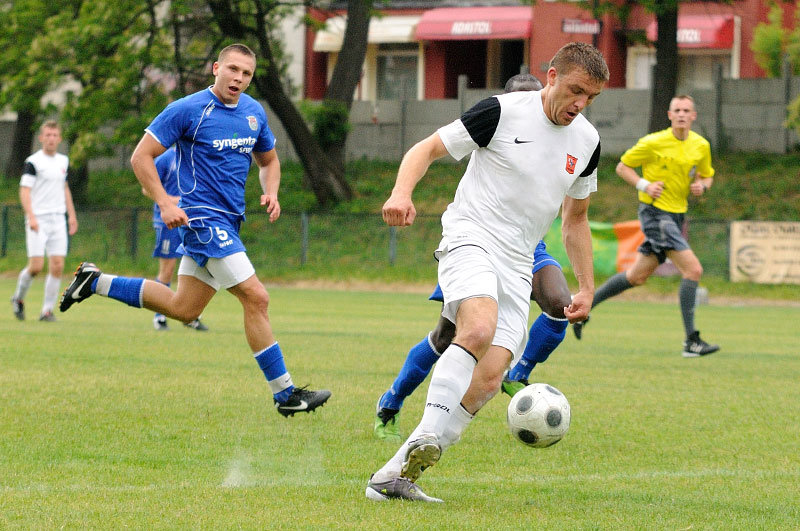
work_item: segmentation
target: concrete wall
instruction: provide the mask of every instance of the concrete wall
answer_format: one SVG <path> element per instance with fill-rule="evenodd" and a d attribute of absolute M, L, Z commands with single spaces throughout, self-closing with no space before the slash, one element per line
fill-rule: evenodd
<path fill-rule="evenodd" d="M 772 153 L 784 153 L 797 148 L 800 142 L 796 133 L 783 127 L 787 103 L 800 96 L 800 77 L 775 79 L 752 79 L 732 80 L 719 78 L 715 89 L 690 92 L 696 101 L 699 116 L 694 129 L 710 141 L 714 150 L 757 151 Z M 458 99 L 413 101 L 381 100 L 374 102 L 353 102 L 351 114 L 352 127 L 347 144 L 347 155 L 350 160 L 361 158 L 398 161 L 413 144 L 431 134 L 439 127 L 457 118 L 467 108 L 498 91 L 470 90 L 463 81 L 460 85 Z M 617 155 L 623 152 L 647 132 L 650 103 L 649 90 L 606 89 L 584 114 L 600 131 L 604 153 Z M 278 118 L 267 108 L 270 126 L 278 139 L 277 149 L 281 160 L 298 160 L 293 148 Z M 131 149 L 120 149 L 114 157 L 90 161 L 91 169 L 127 167 Z M 0 120 L 0 172 L 8 157 L 14 123 Z"/>

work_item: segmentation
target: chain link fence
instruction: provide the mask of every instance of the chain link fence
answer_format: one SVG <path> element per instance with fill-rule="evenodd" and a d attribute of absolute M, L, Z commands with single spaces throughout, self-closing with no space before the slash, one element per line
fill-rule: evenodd
<path fill-rule="evenodd" d="M 401 228 L 387 227 L 379 214 L 298 213 L 284 212 L 274 224 L 261 212 L 252 212 L 242 226 L 241 237 L 247 248 L 249 256 L 261 278 L 310 277 L 377 279 L 390 277 L 401 280 L 429 282 L 436 277 L 433 253 L 441 237 L 440 215 L 419 215 L 412 226 Z M 151 210 L 146 208 L 132 208 L 120 210 L 86 210 L 78 212 L 79 231 L 71 238 L 67 268 L 75 267 L 80 260 L 91 260 L 100 265 L 113 264 L 115 270 L 154 274 L 157 268 L 151 255 L 154 242 Z M 729 258 L 729 222 L 724 220 L 698 220 L 689 221 L 689 238 L 704 267 L 705 274 L 727 278 Z M 18 205 L 3 205 L 0 212 L 0 271 L 17 271 L 24 266 L 26 259 L 23 213 Z"/>

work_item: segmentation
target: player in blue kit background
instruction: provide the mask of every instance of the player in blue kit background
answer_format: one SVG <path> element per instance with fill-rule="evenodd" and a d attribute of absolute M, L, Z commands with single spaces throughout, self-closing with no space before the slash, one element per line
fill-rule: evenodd
<path fill-rule="evenodd" d="M 540 240 L 534 252 L 531 299 L 537 302 L 543 311 L 532 324 L 523 354 L 504 379 L 502 385 L 502 391 L 511 396 L 528 385 L 528 377 L 536 364 L 543 363 L 564 339 L 568 322 L 564 314 L 564 308 L 570 304 L 570 292 L 559 263 L 547 253 L 544 242 Z M 451 343 L 456 331 L 454 323 L 440 315 L 437 326 L 417 344 L 411 348 L 400 372 L 388 390 L 379 397 L 373 429 L 377 438 L 389 441 L 400 441 L 402 437 L 398 424 L 399 413 L 404 401 L 425 379 L 441 355 Z M 542 90 L 542 83 L 532 74 L 519 74 L 510 78 L 505 85 L 504 92 Z M 444 302 L 442 289 L 438 284 L 429 300 Z"/>
<path fill-rule="evenodd" d="M 157 203 L 153 205 L 153 226 L 155 234 L 155 243 L 152 257 L 158 259 L 159 269 L 155 280 L 169 287 L 173 277 L 177 261 L 182 255 L 177 251 L 181 243 L 180 229 L 169 229 L 161 218 L 161 210 Z M 171 200 L 176 203 L 180 200 L 177 180 L 177 169 L 176 150 L 174 145 L 154 161 L 160 180 Z M 164 331 L 169 329 L 166 316 L 160 313 L 155 313 L 153 320 L 153 325 L 156 331 Z M 198 331 L 207 331 L 208 327 L 198 318 L 183 325 Z M 147 191 L 143 189 L 143 193 L 147 194 Z"/>
<path fill-rule="evenodd" d="M 95 294 L 110 297 L 136 307 L 143 307 L 186 323 L 196 319 L 220 287 L 226 289 L 238 298 L 243 307 L 245 336 L 257 362 L 268 382 L 278 412 L 285 416 L 312 411 L 326 402 L 332 393 L 295 387 L 285 365 L 281 350 L 274 337 L 268 315 L 269 295 L 256 274 L 238 234 L 245 210 L 244 187 L 252 160 L 256 162 L 263 193 L 260 201 L 273 223 L 280 215 L 278 196 L 280 165 L 275 149 L 275 138 L 269 128 L 263 106 L 244 93 L 252 79 L 256 65 L 255 53 L 242 43 L 223 48 L 212 68 L 215 81 L 213 86 L 173 102 L 153 120 L 131 157 L 132 167 L 144 190 L 160 207 L 162 220 L 168 228 L 180 227 L 182 242 L 177 293 L 155 281 L 104 274 L 91 262 L 82 262 L 72 282 L 63 293 L 60 305 L 61 312 Z M 179 205 L 173 202 L 159 179 L 154 160 L 174 143 L 177 147 Z"/>

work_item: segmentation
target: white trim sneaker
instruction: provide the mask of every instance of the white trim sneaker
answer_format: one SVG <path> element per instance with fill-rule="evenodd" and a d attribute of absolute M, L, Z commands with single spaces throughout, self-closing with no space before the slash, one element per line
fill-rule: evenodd
<path fill-rule="evenodd" d="M 416 482 L 424 470 L 437 463 L 441 455 L 441 448 L 435 434 L 421 434 L 418 438 L 410 442 L 401 470 L 401 477 L 406 478 L 413 482 Z"/>
<path fill-rule="evenodd" d="M 418 486 L 406 478 L 393 478 L 387 481 L 381 482 L 375 482 L 371 477 L 366 488 L 365 494 L 368 499 L 375 501 L 386 501 L 392 499 L 401 499 L 413 501 L 417 501 L 437 503 L 443 503 L 442 499 L 437 498 L 426 495 Z"/>

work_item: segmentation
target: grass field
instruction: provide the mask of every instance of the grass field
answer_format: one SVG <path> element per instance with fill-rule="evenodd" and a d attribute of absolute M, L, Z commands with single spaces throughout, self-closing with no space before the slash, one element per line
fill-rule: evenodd
<path fill-rule="evenodd" d="M 705 359 L 680 358 L 681 326 L 677 304 L 609 301 L 596 311 L 581 343 L 569 336 L 548 363 L 536 368 L 531 380 L 549 382 L 565 392 L 572 405 L 572 427 L 562 442 L 548 449 L 530 449 L 512 440 L 504 424 L 507 396 L 498 396 L 484 408 L 464 436 L 419 482 L 427 493 L 445 499 L 446 504 L 374 503 L 363 498 L 366 480 L 397 448 L 372 438 L 375 399 L 390 383 L 408 351 L 434 324 L 438 308 L 421 294 L 270 288 L 272 322 L 296 384 L 332 389 L 332 401 L 316 413 L 285 419 L 274 411 L 268 389 L 244 342 L 239 305 L 228 293 L 217 296 L 203 315 L 211 330 L 203 335 L 173 323 L 166 334 L 153 331 L 150 313 L 97 297 L 74 307 L 55 324 L 35 321 L 41 299 L 41 281 L 36 281 L 28 297 L 28 322 L 15 321 L 8 306 L 0 317 L 0 528 L 390 528 L 479 529 L 514 528 L 589 529 L 796 529 L 800 520 L 800 362 L 798 358 L 800 307 L 767 306 L 701 306 L 697 321 L 706 339 L 722 344 L 722 351 Z M 426 385 L 407 401 L 400 421 L 406 433 L 417 423 Z M 13 292 L 13 279 L 0 279 L 0 294 Z"/>

